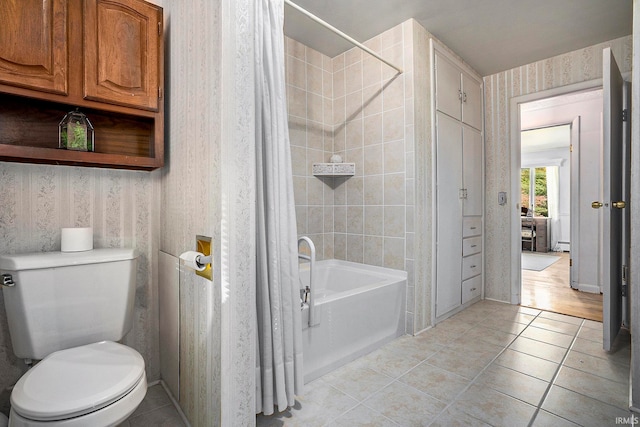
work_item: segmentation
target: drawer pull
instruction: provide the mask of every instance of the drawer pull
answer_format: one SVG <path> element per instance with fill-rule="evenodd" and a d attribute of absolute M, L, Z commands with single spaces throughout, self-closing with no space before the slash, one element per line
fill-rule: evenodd
<path fill-rule="evenodd" d="M 471 287 L 470 292 L 472 292 L 476 290 L 475 286 L 474 288 L 472 288 Z"/>
<path fill-rule="evenodd" d="M 476 265 L 471 265 L 470 268 L 472 269 L 476 268 Z"/>
<path fill-rule="evenodd" d="M 475 230 L 476 228 L 477 227 L 473 226 L 469 228 L 472 230 Z"/>
<path fill-rule="evenodd" d="M 472 247 L 470 248 L 474 248 L 478 246 L 475 244 L 470 246 Z"/>

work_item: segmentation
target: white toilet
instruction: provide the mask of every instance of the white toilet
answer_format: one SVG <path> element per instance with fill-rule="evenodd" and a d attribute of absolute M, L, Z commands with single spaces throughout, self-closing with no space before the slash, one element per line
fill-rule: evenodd
<path fill-rule="evenodd" d="M 12 392 L 9 426 L 35 426 L 94 427 L 118 425 L 134 411 L 144 398 L 147 388 L 144 360 L 136 350 L 115 342 L 122 338 L 132 327 L 137 255 L 133 249 L 97 249 L 83 252 L 53 252 L 0 256 L 0 277 L 14 354 L 19 358 L 40 360 L 19 379 Z"/>

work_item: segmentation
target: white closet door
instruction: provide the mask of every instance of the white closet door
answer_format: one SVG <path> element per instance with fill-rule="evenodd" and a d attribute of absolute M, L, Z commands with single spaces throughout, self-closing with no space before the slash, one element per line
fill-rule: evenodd
<path fill-rule="evenodd" d="M 463 152 L 462 156 L 463 172 L 463 185 L 466 190 L 466 198 L 463 205 L 463 216 L 482 216 L 482 202 L 483 198 L 482 183 L 482 137 L 480 132 L 474 129 L 468 127 L 464 127 L 463 132 Z"/>
<path fill-rule="evenodd" d="M 462 121 L 476 129 L 482 129 L 482 106 L 483 100 L 482 91 L 482 87 L 480 83 L 463 72 L 462 75 L 462 90 L 463 94 L 462 105 Z"/>
<path fill-rule="evenodd" d="M 444 57 L 436 51 L 435 58 L 436 82 L 436 109 L 458 120 L 461 120 L 461 96 L 462 98 L 461 87 L 460 72 L 458 68 Z"/>
<path fill-rule="evenodd" d="M 436 304 L 436 316 L 440 316 L 461 305 L 461 269 L 462 247 L 462 208 L 459 192 L 462 187 L 462 128 L 460 124 L 446 115 L 438 112 L 436 116 L 437 162 L 436 182 L 437 186 L 437 217 Z"/>

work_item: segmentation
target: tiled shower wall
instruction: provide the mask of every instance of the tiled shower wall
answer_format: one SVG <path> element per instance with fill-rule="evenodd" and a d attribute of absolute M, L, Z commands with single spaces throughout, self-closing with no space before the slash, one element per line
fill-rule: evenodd
<path fill-rule="evenodd" d="M 290 38 L 286 38 L 286 75 L 290 136 L 298 234 L 310 236 L 316 247 L 317 259 L 334 259 L 333 246 L 333 193 L 334 179 L 320 179 L 312 176 L 311 165 L 315 162 L 328 162 L 333 150 L 333 108 L 332 104 L 333 84 L 332 62 L 330 58 Z"/>
<path fill-rule="evenodd" d="M 334 202 L 334 258 L 398 269 L 406 270 L 405 255 L 407 205 L 413 205 L 411 170 L 407 168 L 407 152 L 412 150 L 413 101 L 411 71 L 412 33 L 403 29 L 410 28 L 408 24 L 397 26 L 366 42 L 367 46 L 406 71 L 401 74 L 356 47 L 333 58 L 334 106 L 334 150 L 348 162 L 356 162 L 356 175 L 335 187 Z"/>
<path fill-rule="evenodd" d="M 414 291 L 413 256 L 414 250 L 415 178 L 413 62 L 415 21 L 409 20 L 367 41 L 365 45 L 404 70 L 401 74 L 356 47 L 331 59 L 292 39 L 287 39 L 287 90 L 298 234 L 310 236 L 316 246 L 318 259 L 339 259 L 408 271 L 407 332 L 413 333 Z M 348 178 L 318 178 L 311 175 L 312 162 L 327 162 L 333 153 L 341 155 L 344 161 L 356 163 L 356 175 Z M 423 304 L 431 305 L 428 298 Z M 426 49 L 421 55 L 429 55 Z"/>

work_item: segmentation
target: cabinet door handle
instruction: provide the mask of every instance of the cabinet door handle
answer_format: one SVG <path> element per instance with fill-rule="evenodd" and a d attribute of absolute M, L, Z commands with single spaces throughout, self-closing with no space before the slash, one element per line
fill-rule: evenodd
<path fill-rule="evenodd" d="M 466 93 L 463 93 L 462 100 L 462 101 L 466 103 L 467 99 L 467 97 Z"/>
<path fill-rule="evenodd" d="M 457 91 L 459 92 L 459 100 L 462 100 L 463 98 L 463 94 L 462 90 Z"/>

